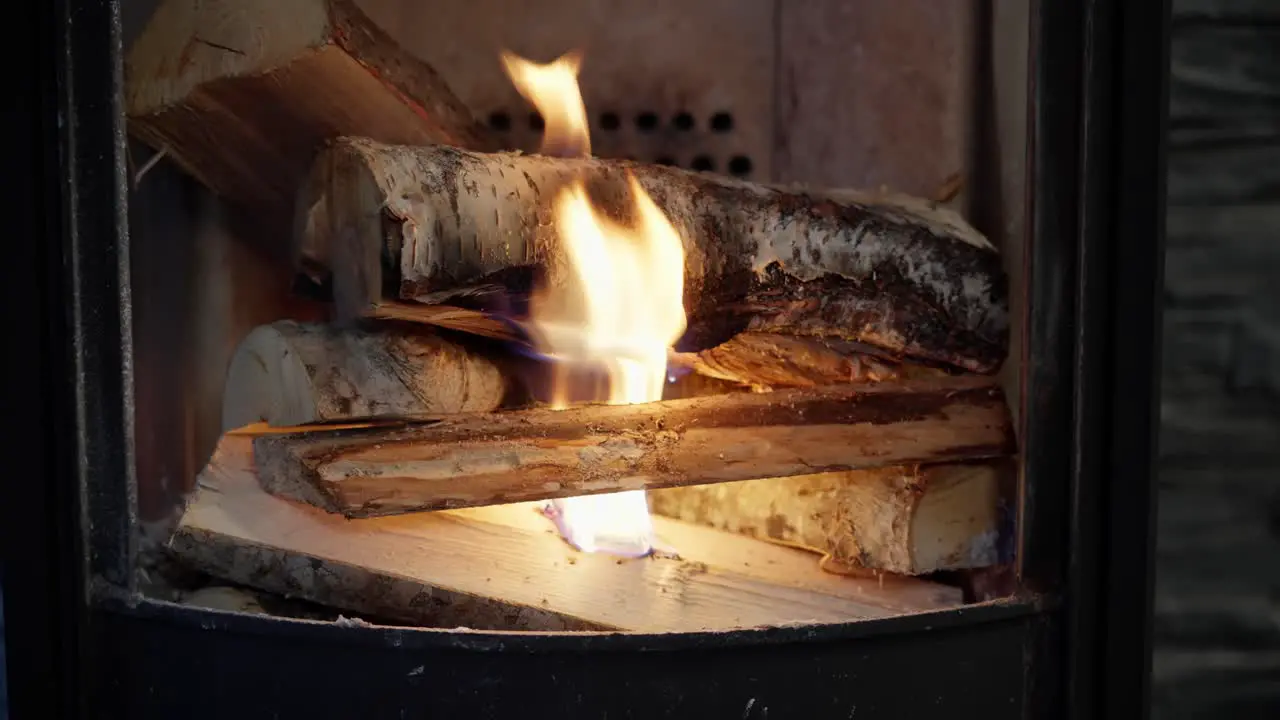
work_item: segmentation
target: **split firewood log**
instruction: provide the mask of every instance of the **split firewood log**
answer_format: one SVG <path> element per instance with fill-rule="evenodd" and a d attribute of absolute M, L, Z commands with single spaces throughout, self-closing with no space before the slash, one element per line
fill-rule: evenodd
<path fill-rule="evenodd" d="M 552 286 L 565 275 L 551 206 L 559 188 L 583 178 L 601 211 L 627 223 L 633 207 L 628 178 L 632 176 L 664 212 L 684 240 L 687 331 L 677 350 L 706 350 L 746 330 L 856 341 L 882 349 L 893 356 L 945 364 L 980 373 L 995 372 L 1007 354 L 1008 287 L 999 256 L 987 240 L 954 213 L 921 200 L 844 191 L 814 192 L 765 186 L 708 174 L 615 160 L 476 153 L 454 148 L 388 145 L 361 138 L 341 138 L 319 156 L 299 192 L 295 225 L 298 264 L 331 268 L 336 314 L 347 318 L 363 316 L 387 299 L 447 304 L 484 303 L 487 297 L 508 299 L 528 290 L 535 270 Z"/>
<path fill-rule="evenodd" d="M 508 379 L 495 360 L 416 328 L 383 327 L 375 331 L 282 321 L 254 329 L 239 345 L 230 364 L 223 398 L 223 429 L 230 430 L 262 421 L 273 427 L 492 411 L 500 406 L 508 391 Z"/>
<path fill-rule="evenodd" d="M 164 0 L 126 55 L 124 104 L 130 133 L 169 157 L 212 190 L 260 214 L 259 223 L 277 223 L 281 233 L 287 231 L 297 185 L 318 148 L 329 138 L 349 133 L 397 143 L 441 143 L 492 150 L 496 145 L 432 68 L 404 50 L 366 16 L 354 0 Z"/>
<path fill-rule="evenodd" d="M 519 504 L 430 513 L 417 517 L 350 520 L 264 493 L 255 477 L 248 437 L 228 434 L 215 451 L 169 543 L 168 550 L 190 566 L 224 580 L 378 618 L 450 628 L 551 631 L 602 630 L 648 632 L 686 632 L 818 622 L 833 623 L 958 607 L 963 601 L 961 590 L 919 578 L 849 578 L 823 573 L 800 551 L 663 518 L 654 518 L 654 531 L 662 543 L 680 551 L 626 563 L 602 554 L 582 554 L 549 532 L 550 523 L 530 506 Z"/>
<path fill-rule="evenodd" d="M 987 567 L 998 562 L 1002 464 L 976 464 L 903 466 L 655 490 L 648 495 L 651 508 L 657 514 L 741 534 L 806 547 L 827 556 L 823 567 L 840 573 L 861 569 L 916 575 L 945 570 Z"/>
<path fill-rule="evenodd" d="M 352 517 L 496 504 L 626 490 L 790 476 L 910 463 L 939 462 L 1007 456 L 1013 449 L 1012 427 L 1002 394 L 989 378 L 967 376 L 711 396 L 633 405 L 585 405 L 562 410 L 536 409 L 465 416 L 409 427 L 304 432 L 257 436 L 254 451 L 259 479 L 267 491 Z"/>

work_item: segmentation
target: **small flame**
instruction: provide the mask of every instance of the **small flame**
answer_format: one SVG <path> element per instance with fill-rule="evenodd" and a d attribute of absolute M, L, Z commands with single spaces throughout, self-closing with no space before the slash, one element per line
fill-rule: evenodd
<path fill-rule="evenodd" d="M 644 403 L 662 399 L 668 350 L 685 330 L 686 318 L 683 305 L 684 249 L 680 235 L 634 177 L 627 177 L 636 220 L 634 227 L 624 227 L 603 216 L 594 206 L 581 179 L 565 187 L 554 200 L 553 216 L 564 257 L 555 281 L 538 288 L 531 300 L 531 326 L 539 351 L 566 365 L 603 367 L 608 377 L 608 393 L 594 399 L 614 404 Z M 508 53 L 502 53 L 503 64 L 521 94 L 535 106 L 546 121 L 542 154 L 581 156 L 591 153 L 586 115 L 577 80 L 582 58 L 575 53 L 541 66 Z M 653 547 L 653 529 L 643 490 L 554 500 L 549 512 L 567 541 L 584 551 L 634 555 L 646 555 Z M 567 389 L 561 372 L 559 387 L 553 389 L 553 406 L 564 407 Z"/>
<path fill-rule="evenodd" d="M 535 106 L 545 120 L 543 142 L 539 153 L 558 157 L 587 156 L 591 154 L 590 141 L 586 111 L 579 89 L 577 78 L 581 65 L 581 55 L 575 52 L 567 54 L 547 64 L 537 64 L 505 51 L 500 54 L 504 68 L 522 96 Z"/>

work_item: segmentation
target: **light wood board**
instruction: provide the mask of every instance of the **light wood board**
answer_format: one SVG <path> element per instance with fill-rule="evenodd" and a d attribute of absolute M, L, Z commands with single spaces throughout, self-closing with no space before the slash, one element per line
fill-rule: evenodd
<path fill-rule="evenodd" d="M 818 568 L 818 557 L 807 552 L 655 517 L 659 540 L 679 551 L 681 558 L 658 557 L 630 560 L 580 553 L 563 543 L 532 503 L 359 520 L 351 520 L 263 492 L 253 474 L 250 437 L 238 434 L 225 436 L 204 473 L 170 544 L 179 556 L 208 573 L 235 582 L 393 620 L 435 625 L 518 630 L 620 630 L 644 632 L 696 631 L 806 623 L 835 623 L 951 607 L 961 603 L 960 590 L 924 581 L 899 578 L 857 578 L 827 574 Z"/>

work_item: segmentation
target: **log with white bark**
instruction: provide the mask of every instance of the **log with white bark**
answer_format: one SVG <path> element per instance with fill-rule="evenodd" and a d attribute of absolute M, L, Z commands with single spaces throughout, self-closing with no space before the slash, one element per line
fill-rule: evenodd
<path fill-rule="evenodd" d="M 551 523 L 528 505 L 477 508 L 404 517 L 351 520 L 265 493 L 255 478 L 248 436 L 226 435 L 203 472 L 168 547 L 178 558 L 214 577 L 380 619 L 434 626 L 508 630 L 622 630 L 644 632 L 696 631 L 815 622 L 842 622 L 955 607 L 962 602 L 960 590 L 914 578 L 855 578 L 823 573 L 810 553 L 664 518 L 654 518 L 658 540 L 680 554 L 625 561 L 575 550 L 555 536 Z"/>
<path fill-rule="evenodd" d="M 948 461 L 1004 456 L 1012 451 L 1012 428 L 1000 389 L 989 378 L 971 377 L 924 378 L 905 383 L 884 383 L 721 395 L 635 405 L 574 407 L 564 410 L 538 409 L 461 417 L 427 425 L 261 436 L 254 441 L 259 478 L 269 491 L 352 517 L 496 504 L 617 491 L 799 475 L 897 464 Z"/>
<path fill-rule="evenodd" d="M 126 55 L 124 106 L 130 133 L 170 157 L 212 190 L 260 213 L 259 222 L 276 222 L 287 232 L 297 184 L 323 141 L 339 135 L 354 134 L 397 143 L 443 143 L 489 150 L 497 146 L 432 68 L 400 47 L 351 0 L 163 0 Z"/>
<path fill-rule="evenodd" d="M 499 407 L 508 391 L 508 380 L 495 360 L 417 328 L 382 327 L 375 331 L 282 321 L 254 329 L 239 345 L 230 364 L 223 397 L 223 430 L 228 430 L 263 421 L 273 427 L 490 411 Z"/>
<path fill-rule="evenodd" d="M 670 219 L 685 245 L 685 306 L 690 324 L 678 350 L 705 350 L 745 330 L 807 335 L 866 343 L 898 356 L 948 364 L 980 373 L 995 372 L 1007 355 L 1008 286 L 1000 258 L 989 242 L 957 215 L 923 200 L 840 191 L 818 192 L 764 186 L 714 175 L 616 160 L 479 153 L 454 148 L 389 145 L 362 138 L 340 138 L 318 157 L 298 196 L 295 232 L 299 264 L 331 267 L 336 311 L 340 317 L 361 317 L 386 298 L 448 304 L 484 301 L 486 289 L 501 300 L 528 290 L 535 269 L 549 285 L 557 284 L 566 272 L 551 211 L 558 189 L 584 177 L 594 201 L 607 214 L 627 223 L 633 208 L 627 178 L 632 175 Z"/>
<path fill-rule="evenodd" d="M 870 569 L 909 575 L 991 566 L 997 563 L 1001 497 L 1001 466 L 996 464 L 957 464 L 919 467 L 895 467 L 666 489 L 649 492 L 650 505 L 655 513 L 732 532 L 804 546 L 825 554 L 837 567 Z"/>

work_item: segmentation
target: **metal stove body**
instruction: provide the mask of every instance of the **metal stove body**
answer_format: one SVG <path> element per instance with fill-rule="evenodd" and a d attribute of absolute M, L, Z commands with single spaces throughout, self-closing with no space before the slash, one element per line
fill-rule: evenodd
<path fill-rule="evenodd" d="M 924 85 L 965 89 L 938 107 L 973 118 L 953 157 L 932 157 L 925 147 L 858 144 L 860 136 L 893 137 L 881 113 L 856 112 L 858 102 L 838 101 L 828 65 L 871 76 L 852 49 L 877 37 L 906 63 L 922 48 L 906 25 L 842 41 L 839 26 L 886 15 L 871 1 L 827 15 L 773 2 L 630 5 L 618 42 L 637 50 L 667 37 L 671 53 L 627 54 L 630 70 L 611 75 L 610 60 L 583 79 L 588 102 L 600 102 L 598 151 L 764 178 L 845 184 L 883 182 L 921 189 L 954 164 L 1001 199 L 970 199 L 972 215 L 989 227 L 1011 221 L 1002 244 L 1021 279 L 1017 351 L 1009 378 L 1021 446 L 1016 598 L 955 610 L 846 624 L 674 635 L 519 634 L 342 625 L 207 611 L 149 600 L 137 593 L 136 555 L 148 521 L 174 504 L 182 489 L 156 479 L 191 471 L 181 408 L 153 395 L 177 379 L 169 349 L 141 330 L 176 322 L 140 305 L 148 258 L 164 252 L 148 229 L 157 214 L 194 201 L 181 193 L 133 198 L 121 102 L 121 56 L 126 30 L 120 2 L 59 0 L 28 7 L 37 33 L 22 90 L 35 109 L 14 166 L 38 179 L 8 197 L 26 232 L 7 265 L 11 308 L 25 308 L 15 324 L 18 366 L 8 377 L 13 406 L 32 409 L 6 436 L 14 456 L 35 457 L 37 467 L 4 485 L 6 630 L 14 717 L 35 709 L 65 717 L 512 717 L 530 714 L 565 717 L 1008 717 L 1136 718 L 1145 716 L 1149 642 L 1153 422 L 1162 232 L 1167 3 L 1041 0 L 1026 8 L 996 0 L 949 4 L 907 3 L 899 15 L 942 28 L 974 23 L 952 46 L 927 48 L 938 65 Z M 404 40 L 459 66 L 458 93 L 492 125 L 533 142 L 523 107 L 465 59 L 478 34 L 449 32 L 500 12 L 494 3 L 454 3 L 436 8 L 369 2 L 390 26 L 414 27 L 402 14 L 435 12 L 434 36 Z M 857 175 L 882 152 L 913 155 L 895 177 Z M 575 31 L 572 22 L 531 36 L 528 52 L 544 52 Z M 910 108 L 909 88 L 869 87 L 884 103 Z M 956 58 L 969 58 L 988 81 L 954 78 Z M 706 34 L 727 12 L 739 17 L 729 39 Z M 982 154 L 1012 138 L 1017 146 L 998 154 L 1010 164 L 993 169 Z M 903 129 L 904 138 L 945 137 L 948 126 Z M 714 49 L 725 58 L 716 81 L 700 79 L 718 70 L 697 60 Z M 521 7 L 495 23 L 530 24 L 534 9 Z M 1001 125 L 1000 106 L 1026 121 L 1021 133 Z M 142 422 L 168 431 L 139 447 Z M 1000 66 L 1000 58 L 1025 61 L 1025 78 Z M 1000 185 L 1010 172 L 1026 182 Z"/>

